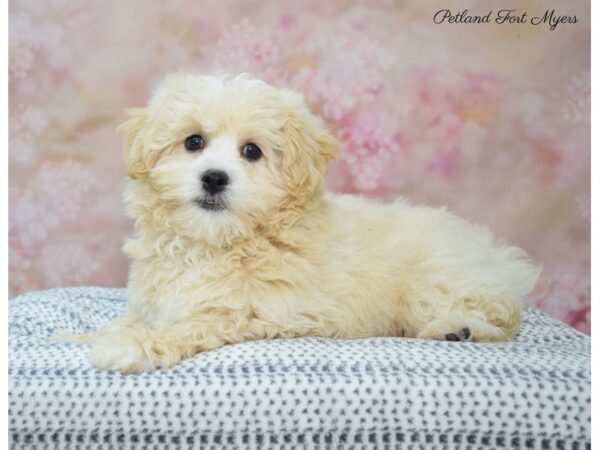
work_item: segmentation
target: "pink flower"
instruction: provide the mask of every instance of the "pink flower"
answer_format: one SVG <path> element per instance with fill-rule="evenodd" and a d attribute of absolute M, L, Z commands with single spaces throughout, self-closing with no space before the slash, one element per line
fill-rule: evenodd
<path fill-rule="evenodd" d="M 407 116 L 410 122 L 406 131 L 408 154 L 413 156 L 413 162 L 418 164 L 423 172 L 428 172 L 441 178 L 450 178 L 467 165 L 476 165 L 484 148 L 484 142 L 488 135 L 489 124 L 498 106 L 500 86 L 493 76 L 468 72 L 462 73 L 428 67 L 415 71 L 413 80 L 415 87 L 409 90 L 414 94 L 405 100 L 410 106 Z"/>
<path fill-rule="evenodd" d="M 580 194 L 575 197 L 575 201 L 578 210 L 582 218 L 586 220 L 590 220 L 591 216 L 591 198 L 589 193 L 583 193 L 585 194 Z"/>
<path fill-rule="evenodd" d="M 46 284 L 50 286 L 61 286 L 78 285 L 84 283 L 96 272 L 99 267 L 98 263 L 95 259 L 93 254 L 87 252 L 85 247 L 77 244 L 72 244 L 65 242 L 46 245 L 39 256 L 40 259 L 38 263 L 40 271 L 44 276 Z"/>
<path fill-rule="evenodd" d="M 582 320 L 589 308 L 590 302 L 590 282 L 589 277 L 573 275 L 560 275 L 551 278 L 547 278 L 541 282 L 542 288 L 534 300 L 537 306 L 549 314 L 568 323 L 574 324 Z"/>
<path fill-rule="evenodd" d="M 591 91 L 590 72 L 587 71 L 580 74 L 573 76 L 567 88 L 566 97 L 562 109 L 563 117 L 566 121 L 575 122 L 589 121 L 590 116 L 591 98 Z"/>
<path fill-rule="evenodd" d="M 337 121 L 357 107 L 373 101 L 385 88 L 384 77 L 386 72 L 391 66 L 395 59 L 380 43 L 365 37 L 357 38 L 355 31 L 343 29 L 334 33 L 314 34 L 299 47 L 298 51 L 310 56 L 310 60 L 319 63 L 316 67 L 304 66 L 291 77 L 290 84 L 295 88 L 304 91 L 311 103 L 320 105 L 322 115 L 329 119 Z"/>
<path fill-rule="evenodd" d="M 247 71 L 257 75 L 272 71 L 272 67 L 278 64 L 280 56 L 280 51 L 278 46 L 268 37 L 264 35 L 251 25 L 249 19 L 245 18 L 239 22 L 228 28 L 221 35 L 217 43 L 216 62 L 222 69 L 238 72 Z"/>
<path fill-rule="evenodd" d="M 13 191 L 11 199 L 13 205 L 11 209 L 10 222 L 11 229 L 18 229 L 24 242 L 38 243 L 46 239 L 50 231 L 57 227 L 62 221 L 76 220 L 82 206 L 87 199 L 87 193 L 95 182 L 95 179 L 89 170 L 80 164 L 70 161 L 62 163 L 43 163 L 38 171 L 31 180 L 32 186 L 43 186 L 45 189 L 29 189 L 21 191 Z"/>
<path fill-rule="evenodd" d="M 9 73 L 11 77 L 17 79 L 26 77 L 31 67 L 34 57 L 34 50 L 29 47 L 16 45 L 10 46 L 9 57 Z"/>
<path fill-rule="evenodd" d="M 387 163 L 395 152 L 400 151 L 400 138 L 385 131 L 370 117 L 356 117 L 345 119 L 345 124 L 341 130 L 339 136 L 342 142 L 344 150 L 343 157 L 344 162 L 349 168 L 354 186 L 359 190 L 367 191 L 376 189 L 379 184 L 379 179 Z"/>
<path fill-rule="evenodd" d="M 46 117 L 43 112 L 39 109 L 29 105 L 21 115 L 22 128 L 31 134 L 34 135 L 40 134 L 48 125 L 48 121 Z"/>

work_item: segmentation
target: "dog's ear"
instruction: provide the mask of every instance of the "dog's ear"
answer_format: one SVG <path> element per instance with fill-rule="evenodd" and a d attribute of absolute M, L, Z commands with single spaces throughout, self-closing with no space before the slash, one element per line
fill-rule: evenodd
<path fill-rule="evenodd" d="M 336 138 L 328 132 L 320 120 L 307 109 L 302 98 L 299 94 L 287 92 L 287 94 L 294 104 L 289 108 L 287 120 L 284 129 L 285 141 L 282 159 L 282 172 L 286 188 L 290 195 L 296 198 L 309 197 L 322 189 L 327 170 L 328 162 L 337 156 L 339 144 Z"/>
<path fill-rule="evenodd" d="M 146 108 L 133 108 L 126 111 L 130 118 L 118 127 L 118 131 L 122 132 L 124 136 L 124 155 L 128 170 L 128 176 L 133 179 L 137 179 L 142 177 L 147 174 L 158 158 L 158 154 L 147 150 L 144 137 L 144 129 L 147 124 L 148 114 Z"/>

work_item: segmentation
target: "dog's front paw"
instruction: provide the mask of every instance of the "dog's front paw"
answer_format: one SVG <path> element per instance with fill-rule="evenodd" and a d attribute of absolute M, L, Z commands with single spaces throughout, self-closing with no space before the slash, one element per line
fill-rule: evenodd
<path fill-rule="evenodd" d="M 166 359 L 159 352 L 155 352 L 150 346 L 141 344 L 135 337 L 124 334 L 116 334 L 118 335 L 103 336 L 94 342 L 90 354 L 91 361 L 94 366 L 98 368 L 113 371 L 119 371 L 125 373 L 137 373 L 151 371 L 162 368 L 169 367 L 175 363 Z"/>

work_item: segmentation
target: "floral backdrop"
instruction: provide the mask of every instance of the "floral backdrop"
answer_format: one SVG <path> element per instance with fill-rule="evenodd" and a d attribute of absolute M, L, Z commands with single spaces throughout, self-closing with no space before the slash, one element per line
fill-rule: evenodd
<path fill-rule="evenodd" d="M 154 85 L 167 73 L 178 70 L 239 72 L 249 71 L 276 85 L 290 86 L 303 92 L 314 111 L 321 115 L 343 143 L 344 157 L 330 170 L 329 189 L 391 199 L 402 195 L 416 202 L 445 206 L 468 219 L 487 224 L 501 237 L 526 249 L 545 269 L 532 300 L 540 308 L 589 334 L 590 328 L 590 6 L 588 1 L 535 0 L 519 2 L 519 11 L 534 17 L 554 8 L 557 13 L 577 17 L 577 23 L 558 24 L 552 32 L 547 24 L 435 24 L 432 17 L 439 8 L 485 14 L 484 3 L 468 0 L 436 2 L 380 0 L 365 1 L 149 0 L 128 1 L 104 0 L 11 1 L 10 6 L 10 91 L 9 194 L 10 296 L 29 290 L 68 285 L 125 285 L 127 264 L 120 248 L 130 225 L 123 213 L 120 195 L 126 181 L 120 139 L 114 129 L 124 118 L 123 108 L 143 105 Z"/>

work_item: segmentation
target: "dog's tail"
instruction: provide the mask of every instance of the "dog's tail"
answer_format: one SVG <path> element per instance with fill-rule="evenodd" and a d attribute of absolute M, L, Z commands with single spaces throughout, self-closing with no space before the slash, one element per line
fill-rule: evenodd
<path fill-rule="evenodd" d="M 58 330 L 49 338 L 56 342 L 72 342 L 76 343 L 89 344 L 94 342 L 96 337 L 97 337 L 97 333 L 75 333 L 71 331 L 67 330 Z"/>

